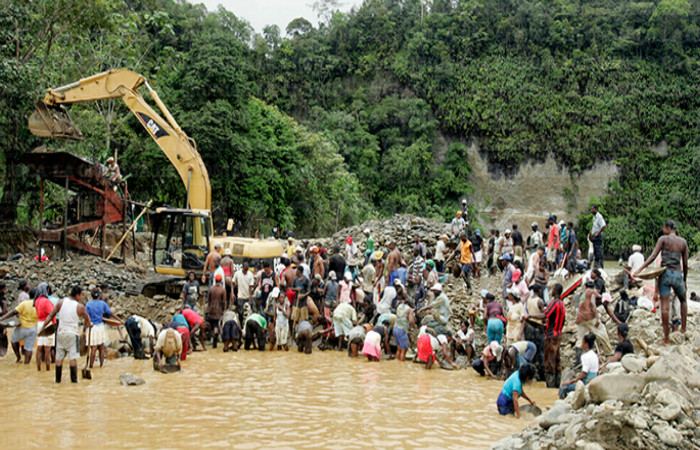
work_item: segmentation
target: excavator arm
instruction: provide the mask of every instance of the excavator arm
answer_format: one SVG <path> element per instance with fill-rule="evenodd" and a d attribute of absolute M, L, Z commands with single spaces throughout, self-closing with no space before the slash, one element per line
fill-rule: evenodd
<path fill-rule="evenodd" d="M 196 148 L 195 142 L 184 133 L 154 90 L 149 85 L 145 77 L 128 70 L 120 69 L 103 72 L 80 80 L 74 83 L 54 89 L 49 89 L 44 99 L 38 102 L 37 111 L 29 118 L 29 128 L 32 133 L 41 137 L 78 140 L 83 138 L 82 134 L 73 124 L 63 105 L 108 99 L 121 98 L 155 141 L 177 171 L 187 190 L 187 207 L 197 210 L 211 211 L 211 190 L 208 172 Z M 151 97 L 165 117 L 161 117 L 144 99 L 137 90 L 141 85 L 145 85 Z"/>

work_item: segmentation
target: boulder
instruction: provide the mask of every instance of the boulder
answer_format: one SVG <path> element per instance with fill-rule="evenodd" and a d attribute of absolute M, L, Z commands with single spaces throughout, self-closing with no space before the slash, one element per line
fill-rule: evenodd
<path fill-rule="evenodd" d="M 119 376 L 120 381 L 123 386 L 137 386 L 145 384 L 145 380 L 137 376 L 130 373 L 125 373 Z"/>
<path fill-rule="evenodd" d="M 555 425 L 569 422 L 574 416 L 570 414 L 571 408 L 568 404 L 561 402 L 557 402 L 554 406 L 543 415 L 540 418 L 539 424 L 542 428 L 547 429 Z"/>
<path fill-rule="evenodd" d="M 569 400 L 573 409 L 577 410 L 583 407 L 586 403 L 586 399 L 585 390 L 586 388 L 583 382 L 579 380 L 576 384 L 574 393 L 569 397 Z"/>
<path fill-rule="evenodd" d="M 690 349 L 684 346 L 672 346 L 661 353 L 659 357 L 649 369 L 646 374 L 646 378 L 647 382 L 676 378 L 676 379 L 690 388 L 700 388 L 700 374 L 697 370 L 698 365 L 693 353 Z"/>
<path fill-rule="evenodd" d="M 621 360 L 622 367 L 629 372 L 634 373 L 639 373 L 643 371 L 647 368 L 646 359 L 637 356 L 632 354 L 626 354 Z"/>
<path fill-rule="evenodd" d="M 670 426 L 666 424 L 657 424 L 652 427 L 652 432 L 658 436 L 661 441 L 665 444 L 669 446 L 677 447 L 681 442 L 682 438 L 682 434 Z"/>
<path fill-rule="evenodd" d="M 644 378 L 636 375 L 628 374 L 608 374 L 595 377 L 588 385 L 588 391 L 592 401 L 597 403 L 601 403 L 610 400 L 619 400 L 634 394 L 640 393 L 646 384 Z"/>

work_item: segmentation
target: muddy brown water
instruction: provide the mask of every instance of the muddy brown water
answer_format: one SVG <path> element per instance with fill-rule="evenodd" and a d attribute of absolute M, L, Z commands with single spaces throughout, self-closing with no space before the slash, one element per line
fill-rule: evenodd
<path fill-rule="evenodd" d="M 314 449 L 340 450 L 382 448 L 486 449 L 492 443 L 525 427 L 530 420 L 499 416 L 494 405 L 503 383 L 478 377 L 473 370 L 448 371 L 435 368 L 429 372 L 417 364 L 386 361 L 375 363 L 349 358 L 346 353 L 316 351 L 311 355 L 298 354 L 294 349 L 289 352 L 251 352 L 223 353 L 219 350 L 195 353 L 185 361 L 181 372 L 167 375 L 153 371 L 151 362 L 124 358 L 105 362 L 105 367 L 93 369 L 93 380 L 70 384 L 67 372 L 61 385 L 54 383 L 54 372 L 37 372 L 34 362 L 28 366 L 15 364 L 12 354 L 0 359 L 0 411 L 0 433 L 4 448 L 115 449 L 149 448 Z M 541 406 L 553 404 L 557 392 L 532 383 L 524 388 Z M 127 371 L 146 380 L 146 385 L 125 387 L 120 384 L 119 375 Z"/>

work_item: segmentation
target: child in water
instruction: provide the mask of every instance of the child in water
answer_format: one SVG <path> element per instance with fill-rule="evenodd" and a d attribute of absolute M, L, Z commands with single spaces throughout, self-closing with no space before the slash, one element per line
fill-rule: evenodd
<path fill-rule="evenodd" d="M 519 370 L 514 372 L 505 382 L 497 400 L 497 407 L 500 414 L 503 415 L 514 414 L 518 419 L 520 416 L 520 412 L 518 400 L 521 396 L 534 406 L 537 404 L 523 391 L 523 385 L 531 381 L 535 374 L 535 367 L 531 364 L 524 364 Z"/>

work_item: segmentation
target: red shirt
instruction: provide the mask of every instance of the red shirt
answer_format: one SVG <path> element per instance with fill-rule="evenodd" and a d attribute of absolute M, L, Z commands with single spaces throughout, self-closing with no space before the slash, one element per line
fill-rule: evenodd
<path fill-rule="evenodd" d="M 547 248 L 550 249 L 554 248 L 555 249 L 559 249 L 559 229 L 557 225 L 553 224 L 550 228 L 549 230 Z"/>
<path fill-rule="evenodd" d="M 182 314 L 185 318 L 190 326 L 190 328 L 194 326 L 195 324 L 199 324 L 201 325 L 204 321 L 202 317 L 193 310 L 189 308 L 184 308 L 182 312 Z"/>
<path fill-rule="evenodd" d="M 564 303 L 562 302 L 560 298 L 556 298 L 548 305 L 544 312 L 544 314 L 547 320 L 545 337 L 550 338 L 555 337 L 560 335 L 565 322 L 565 318 L 566 312 Z"/>
<path fill-rule="evenodd" d="M 42 297 L 37 298 L 34 305 L 36 310 L 37 316 L 38 321 L 44 322 L 53 309 L 54 305 L 47 297 Z M 52 322 L 55 323 L 55 317 Z"/>

